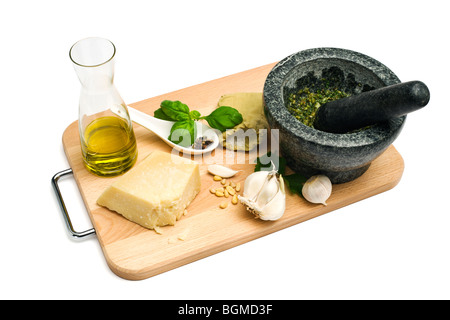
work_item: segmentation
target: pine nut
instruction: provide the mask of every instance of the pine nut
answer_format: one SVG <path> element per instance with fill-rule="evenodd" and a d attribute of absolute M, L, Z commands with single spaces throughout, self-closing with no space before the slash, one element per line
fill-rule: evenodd
<path fill-rule="evenodd" d="M 231 186 L 227 186 L 226 189 L 230 195 L 235 195 L 236 192 Z"/>
<path fill-rule="evenodd" d="M 220 203 L 222 204 L 219 205 L 220 208 L 225 209 L 227 207 L 228 203 L 224 201 Z"/>
<path fill-rule="evenodd" d="M 233 196 L 231 203 L 232 201 L 232 204 L 236 205 L 238 202 L 238 198 L 236 194 Z"/>
<path fill-rule="evenodd" d="M 220 181 L 223 179 L 219 176 L 215 175 L 213 178 L 214 181 Z"/>
<path fill-rule="evenodd" d="M 216 191 L 215 195 L 218 197 L 223 197 L 224 195 L 224 193 L 219 191 Z"/>

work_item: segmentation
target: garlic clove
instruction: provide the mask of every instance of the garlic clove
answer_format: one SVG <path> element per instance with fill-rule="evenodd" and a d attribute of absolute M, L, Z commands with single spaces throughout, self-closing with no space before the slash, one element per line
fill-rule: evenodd
<path fill-rule="evenodd" d="M 279 184 L 275 176 L 267 176 L 269 177 L 262 188 L 257 198 L 257 202 L 258 206 L 262 207 L 269 203 L 276 195 L 279 189 Z"/>
<path fill-rule="evenodd" d="M 252 199 L 257 196 L 266 180 L 269 173 L 269 171 L 256 171 L 258 172 L 254 172 L 247 177 L 244 183 L 244 187 L 243 196 L 249 199 Z"/>
<path fill-rule="evenodd" d="M 327 176 L 323 175 L 317 175 L 313 176 L 306 181 L 302 189 L 302 194 L 306 200 L 312 203 L 320 203 L 326 206 L 326 200 L 330 197 L 332 190 L 332 184 L 330 180 Z"/>
<path fill-rule="evenodd" d="M 285 209 L 286 195 L 280 190 L 270 202 L 266 205 L 263 208 L 259 214 L 259 218 L 262 220 L 271 221 L 277 220 L 283 216 Z"/>
<path fill-rule="evenodd" d="M 277 220 L 284 214 L 286 198 L 283 178 L 275 171 L 259 171 L 253 173 L 246 178 L 244 186 L 243 196 L 238 196 L 239 201 L 246 206 L 247 210 L 254 214 L 258 218 L 262 220 Z"/>
<path fill-rule="evenodd" d="M 240 171 L 237 171 L 227 167 L 221 165 L 213 164 L 214 165 L 209 165 L 207 169 L 209 173 L 213 174 L 215 176 L 219 176 L 223 178 L 228 178 L 232 177 Z"/>

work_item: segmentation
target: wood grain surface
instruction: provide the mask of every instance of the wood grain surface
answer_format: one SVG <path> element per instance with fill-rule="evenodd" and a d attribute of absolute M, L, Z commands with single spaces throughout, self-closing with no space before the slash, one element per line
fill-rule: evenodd
<path fill-rule="evenodd" d="M 250 153 L 219 152 L 193 160 L 200 162 L 201 183 L 201 191 L 187 209 L 187 213 L 175 225 L 161 228 L 162 234 L 144 228 L 103 207 L 96 205 L 97 197 L 117 178 L 102 178 L 89 173 L 84 167 L 82 161 L 77 120 L 67 127 L 63 135 L 63 146 L 75 179 L 95 230 L 108 265 L 114 273 L 123 278 L 133 280 L 144 279 L 211 255 L 315 217 L 319 216 L 355 202 L 391 189 L 400 181 L 404 167 L 403 159 L 392 145 L 382 155 L 375 160 L 365 174 L 352 182 L 333 186 L 333 191 L 327 206 L 310 204 L 297 195 L 287 194 L 286 212 L 281 219 L 271 222 L 257 220 L 240 204 L 232 206 L 231 201 L 226 209 L 220 209 L 218 204 L 225 199 L 210 194 L 209 188 L 219 185 L 207 171 L 207 164 L 225 162 L 228 166 L 241 171 L 231 180 L 243 183 L 245 179 L 254 169 L 254 157 Z M 215 107 L 221 95 L 236 92 L 262 92 L 265 79 L 274 64 L 264 66 L 134 103 L 130 106 L 152 115 L 163 100 L 179 100 L 205 115 L 210 113 Z M 170 147 L 148 130 L 133 123 L 138 145 L 138 163 L 154 150 L 173 151 Z"/>

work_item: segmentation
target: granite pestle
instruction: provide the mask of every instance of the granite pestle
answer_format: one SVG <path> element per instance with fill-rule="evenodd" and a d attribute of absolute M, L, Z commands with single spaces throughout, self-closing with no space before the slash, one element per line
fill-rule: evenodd
<path fill-rule="evenodd" d="M 400 83 L 365 92 L 357 95 L 329 102 L 320 107 L 317 112 L 314 127 L 319 130 L 332 133 L 346 133 L 394 118 L 400 117 L 424 107 L 429 101 L 430 97 L 430 93 L 427 87 L 423 82 L 417 81 L 411 81 Z"/>

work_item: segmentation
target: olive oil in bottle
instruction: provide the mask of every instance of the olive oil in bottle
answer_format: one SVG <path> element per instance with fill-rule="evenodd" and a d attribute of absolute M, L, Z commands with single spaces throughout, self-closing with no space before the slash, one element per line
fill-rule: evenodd
<path fill-rule="evenodd" d="M 94 120 L 87 126 L 81 139 L 82 152 L 85 166 L 91 172 L 100 176 L 113 176 L 121 174 L 131 168 L 136 161 L 137 155 L 136 140 L 132 128 L 125 119 L 114 116 L 104 116 Z"/>
<path fill-rule="evenodd" d="M 79 101 L 79 129 L 83 161 L 88 171 L 99 176 L 114 176 L 122 174 L 133 166 L 137 159 L 137 152 L 136 141 L 131 121 L 125 104 L 113 83 L 114 75 L 114 58 L 116 49 L 113 43 L 105 38 L 91 37 L 76 42 L 69 51 L 69 55 L 81 84 L 81 89 Z"/>

